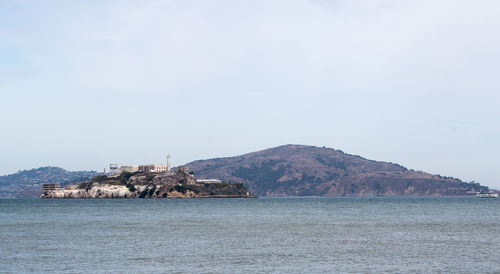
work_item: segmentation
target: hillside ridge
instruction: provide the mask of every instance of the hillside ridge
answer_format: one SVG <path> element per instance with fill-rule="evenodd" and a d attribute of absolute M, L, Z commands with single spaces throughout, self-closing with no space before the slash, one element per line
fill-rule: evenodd
<path fill-rule="evenodd" d="M 420 171 L 412 170 L 395 163 L 371 160 L 355 155 L 348 154 L 333 148 L 289 144 L 237 156 L 194 161 L 185 165 L 199 177 L 216 178 L 230 182 L 243 183 L 251 192 L 261 196 L 443 196 L 452 196 L 471 195 L 479 191 L 487 191 L 488 187 L 473 183 L 466 183 L 456 178 L 431 174 Z"/>

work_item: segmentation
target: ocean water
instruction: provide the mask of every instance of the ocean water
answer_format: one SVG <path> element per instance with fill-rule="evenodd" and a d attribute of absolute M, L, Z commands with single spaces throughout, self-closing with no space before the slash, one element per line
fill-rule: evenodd
<path fill-rule="evenodd" d="M 66 200 L 14 199 L 0 200 L 0 272 L 52 272 L 133 273 L 142 272 L 205 273 L 271 273 L 390 272 L 500 273 L 500 199 L 479 199 L 467 197 L 413 198 L 384 197 L 380 198 L 269 198 L 247 199 L 114 199 Z"/>

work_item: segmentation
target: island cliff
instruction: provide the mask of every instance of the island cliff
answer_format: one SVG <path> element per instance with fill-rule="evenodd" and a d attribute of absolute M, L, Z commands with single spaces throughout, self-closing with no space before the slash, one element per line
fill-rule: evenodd
<path fill-rule="evenodd" d="M 82 182 L 79 185 L 67 186 L 63 189 L 52 189 L 43 191 L 40 198 L 250 198 L 255 197 L 247 191 L 242 184 L 233 184 L 221 182 L 215 183 L 198 183 L 192 174 L 188 173 L 186 168 L 179 168 L 176 172 L 154 173 L 138 172 L 130 173 L 126 172 L 112 176 L 95 176 L 91 180 Z"/>

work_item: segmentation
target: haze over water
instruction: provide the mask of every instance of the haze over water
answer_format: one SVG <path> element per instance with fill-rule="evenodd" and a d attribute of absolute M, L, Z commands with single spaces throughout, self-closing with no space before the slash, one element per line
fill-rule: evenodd
<path fill-rule="evenodd" d="M 499 272 L 500 218 L 498 199 L 479 199 L 467 197 L 411 198 L 384 197 L 380 198 L 269 198 L 247 199 L 138 199 L 52 200 L 22 199 L 0 200 L 0 271 L 15 272 L 225 272 L 373 272 Z"/>

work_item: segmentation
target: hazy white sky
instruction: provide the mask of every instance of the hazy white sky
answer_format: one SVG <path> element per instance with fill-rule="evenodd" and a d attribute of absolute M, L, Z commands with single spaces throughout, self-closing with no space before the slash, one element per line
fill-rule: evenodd
<path fill-rule="evenodd" d="M 163 162 L 167 153 L 172 154 L 173 165 L 179 165 L 197 159 L 235 155 L 289 143 L 332 147 L 371 159 L 397 162 L 409 168 L 458 178 L 500 188 L 500 1 L 418 0 L 328 1 L 324 0 L 224 1 L 42 1 L 2 0 L 0 6 L 0 175 L 46 165 L 60 166 L 72 170 L 92 169 L 101 170 L 112 162 L 123 164 Z"/>

